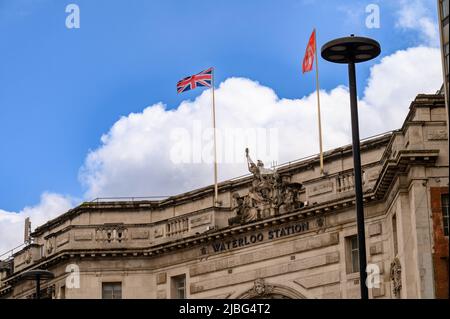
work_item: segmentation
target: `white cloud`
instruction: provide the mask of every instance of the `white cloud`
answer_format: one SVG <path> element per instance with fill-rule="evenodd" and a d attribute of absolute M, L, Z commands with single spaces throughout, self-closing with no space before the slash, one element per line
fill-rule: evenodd
<path fill-rule="evenodd" d="M 23 208 L 20 212 L 8 212 L 0 209 L 0 254 L 1 254 L 23 243 L 24 229 L 24 221 L 26 217 L 30 217 L 33 231 L 38 226 L 72 208 L 74 204 L 74 200 L 70 197 L 46 192 L 41 195 L 40 203 L 35 206 Z"/>
<path fill-rule="evenodd" d="M 442 84 L 442 78 L 440 58 L 441 58 L 439 49 L 426 47 L 417 47 L 398 51 L 390 55 L 383 58 L 380 63 L 372 67 L 368 85 L 364 92 L 364 101 L 373 107 L 378 116 L 383 118 L 384 126 L 391 128 L 399 128 L 403 122 L 409 105 L 416 95 L 420 93 L 436 93 L 440 88 Z"/>
<path fill-rule="evenodd" d="M 421 40 L 424 44 L 435 47 L 439 46 L 438 25 L 436 18 L 437 11 L 436 6 L 436 1 L 424 0 L 402 0 L 398 2 L 399 8 L 397 12 L 398 19 L 396 23 L 396 26 L 402 29 L 409 30 L 414 30 L 418 32 Z"/>
<path fill-rule="evenodd" d="M 161 103 L 149 106 L 140 113 L 133 113 L 119 119 L 101 139 L 101 146 L 89 153 L 80 172 L 80 180 L 86 188 L 86 198 L 117 196 L 171 195 L 212 184 L 213 177 L 211 164 L 176 164 L 171 161 L 170 153 L 176 143 L 171 137 L 174 129 L 184 129 L 192 134 L 194 123 L 200 123 L 204 128 L 211 126 L 211 97 L 209 91 L 204 91 L 196 100 L 183 102 L 175 109 L 169 110 Z M 229 78 L 216 90 L 217 122 L 219 129 L 230 128 L 278 128 L 278 163 L 318 153 L 316 93 L 312 93 L 300 99 L 280 99 L 272 89 L 246 78 Z M 411 102 L 418 93 L 433 93 L 441 86 L 440 54 L 438 49 L 421 47 L 398 51 L 382 59 L 380 63 L 372 67 L 366 88 L 357 88 L 360 94 L 359 111 L 361 137 L 366 137 L 400 127 L 408 111 Z M 23 220 L 30 215 L 33 226 L 38 226 L 73 207 L 75 201 L 70 197 L 44 192 L 38 205 L 25 208 L 17 213 L 0 210 L 0 253 L 12 248 L 23 241 Z M 340 86 L 328 91 L 321 91 L 323 136 L 325 149 L 329 149 L 347 144 L 351 142 L 348 89 L 344 86 Z M 220 181 L 247 173 L 244 154 L 244 144 L 234 156 L 242 162 L 231 164 L 220 164 L 219 169 Z M 260 158 L 265 154 L 255 155 L 255 144 L 249 147 L 253 159 Z M 266 164 L 275 158 L 263 158 Z"/>
<path fill-rule="evenodd" d="M 202 127 L 211 127 L 211 100 L 210 91 L 204 91 L 195 101 L 183 101 L 178 108 L 170 110 L 160 103 L 147 107 L 142 113 L 132 114 L 117 121 L 106 135 L 102 136 L 102 145 L 88 155 L 79 178 L 87 188 L 86 197 L 170 195 L 211 184 L 213 179 L 211 164 L 174 164 L 170 156 L 174 143 L 170 137 L 174 129 L 183 129 L 193 134 L 193 123 L 201 122 Z M 218 128 L 278 128 L 278 163 L 293 160 L 318 152 L 316 97 L 315 92 L 298 100 L 280 99 L 272 89 L 246 78 L 228 78 L 216 91 L 217 121 Z M 438 49 L 419 47 L 399 51 L 385 58 L 372 68 L 367 88 L 358 90 L 365 93 L 359 105 L 361 137 L 372 135 L 400 127 L 408 111 L 410 103 L 418 93 L 433 93 L 440 87 L 441 79 Z M 328 149 L 350 143 L 350 121 L 348 92 L 346 87 L 340 86 L 328 92 L 321 91 L 324 145 Z M 220 164 L 219 169 L 220 181 L 246 173 L 244 145 L 237 156 L 242 162 L 233 164 Z M 266 165 L 274 158 L 265 159 Z M 256 151 L 250 147 L 252 155 Z"/>

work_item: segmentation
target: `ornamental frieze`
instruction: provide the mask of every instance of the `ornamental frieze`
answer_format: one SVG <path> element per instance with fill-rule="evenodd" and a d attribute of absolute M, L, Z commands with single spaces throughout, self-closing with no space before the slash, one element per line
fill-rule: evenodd
<path fill-rule="evenodd" d="M 259 159 L 255 164 L 250 157 L 248 148 L 246 148 L 246 155 L 249 172 L 253 174 L 252 184 L 247 195 L 241 195 L 237 192 L 232 193 L 233 204 L 232 208 L 236 215 L 228 220 L 229 225 L 237 225 L 281 214 L 288 213 L 303 207 L 304 203 L 300 199 L 300 192 L 303 187 L 302 183 L 291 182 L 291 176 L 286 174 L 284 175 L 279 174 L 276 169 L 265 168 L 264 163 Z"/>
<path fill-rule="evenodd" d="M 392 285 L 392 291 L 395 297 L 398 298 L 400 297 L 402 288 L 401 273 L 402 269 L 399 258 L 395 258 L 391 263 L 390 268 L 390 277 Z"/>
<path fill-rule="evenodd" d="M 128 231 L 126 227 L 122 224 L 105 224 L 96 228 L 95 238 L 97 241 L 101 241 L 109 243 L 115 242 L 120 243 L 127 240 L 127 235 Z"/>

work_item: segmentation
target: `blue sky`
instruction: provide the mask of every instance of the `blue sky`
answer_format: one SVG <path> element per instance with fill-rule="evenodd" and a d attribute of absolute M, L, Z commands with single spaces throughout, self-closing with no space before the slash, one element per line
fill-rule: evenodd
<path fill-rule="evenodd" d="M 413 28 L 400 28 L 396 25 L 400 8 L 397 1 L 342 1 L 334 0 L 316 1 L 310 0 L 282 1 L 217 1 L 71 0 L 0 0 L 0 155 L 0 209 L 19 212 L 24 206 L 36 204 L 45 190 L 82 198 L 85 190 L 79 181 L 79 172 L 89 151 L 99 147 L 101 138 L 119 118 L 158 102 L 163 102 L 169 108 L 176 108 L 183 100 L 193 99 L 200 94 L 198 90 L 177 95 L 175 85 L 178 79 L 212 66 L 216 68 L 216 84 L 230 77 L 245 77 L 272 88 L 280 98 L 300 98 L 314 91 L 314 73 L 301 75 L 301 62 L 312 27 L 317 27 L 319 47 L 329 40 L 354 33 L 375 38 L 382 44 L 382 53 L 379 58 L 358 66 L 358 85 L 362 89 L 367 83 L 370 67 L 398 50 L 423 44 L 418 31 Z M 328 63 L 319 58 L 321 88 L 330 90 L 341 84 L 347 85 L 346 67 Z M 371 3 L 380 4 L 381 28 L 369 29 L 365 26 L 366 6 Z M 67 29 L 65 8 L 71 2 L 80 7 L 81 29 Z M 435 9 L 431 4 L 428 14 L 431 19 L 435 20 Z"/>

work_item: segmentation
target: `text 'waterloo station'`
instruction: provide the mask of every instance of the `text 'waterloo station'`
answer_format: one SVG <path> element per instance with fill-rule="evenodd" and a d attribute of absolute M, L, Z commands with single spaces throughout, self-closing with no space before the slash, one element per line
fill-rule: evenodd
<path fill-rule="evenodd" d="M 32 269 L 50 270 L 56 277 L 41 284 L 47 297 L 58 298 L 358 298 L 360 293 L 356 221 L 353 180 L 353 166 L 351 145 L 325 152 L 325 174 L 321 175 L 317 156 L 268 170 L 261 161 L 254 162 L 247 151 L 250 176 L 219 183 L 219 206 L 214 205 L 214 190 L 212 186 L 157 201 L 109 201 L 87 202 L 37 228 L 32 235 L 33 242 L 0 263 L 0 298 L 33 298 L 35 282 L 23 279 L 23 274 Z M 369 289 L 370 298 L 435 298 L 448 296 L 448 134 L 444 101 L 442 95 L 417 95 L 401 129 L 362 141 L 361 149 L 368 260 L 379 272 L 379 284 Z"/>

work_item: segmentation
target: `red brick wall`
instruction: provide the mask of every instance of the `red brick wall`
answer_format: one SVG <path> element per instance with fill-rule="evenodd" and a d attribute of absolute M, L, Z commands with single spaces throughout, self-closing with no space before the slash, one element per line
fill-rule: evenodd
<path fill-rule="evenodd" d="M 442 212 L 441 197 L 442 194 L 448 194 L 448 187 L 433 187 L 430 189 L 431 197 L 431 202 L 433 226 L 434 249 L 433 254 L 435 289 L 436 298 L 449 298 L 449 237 L 444 236 Z"/>

